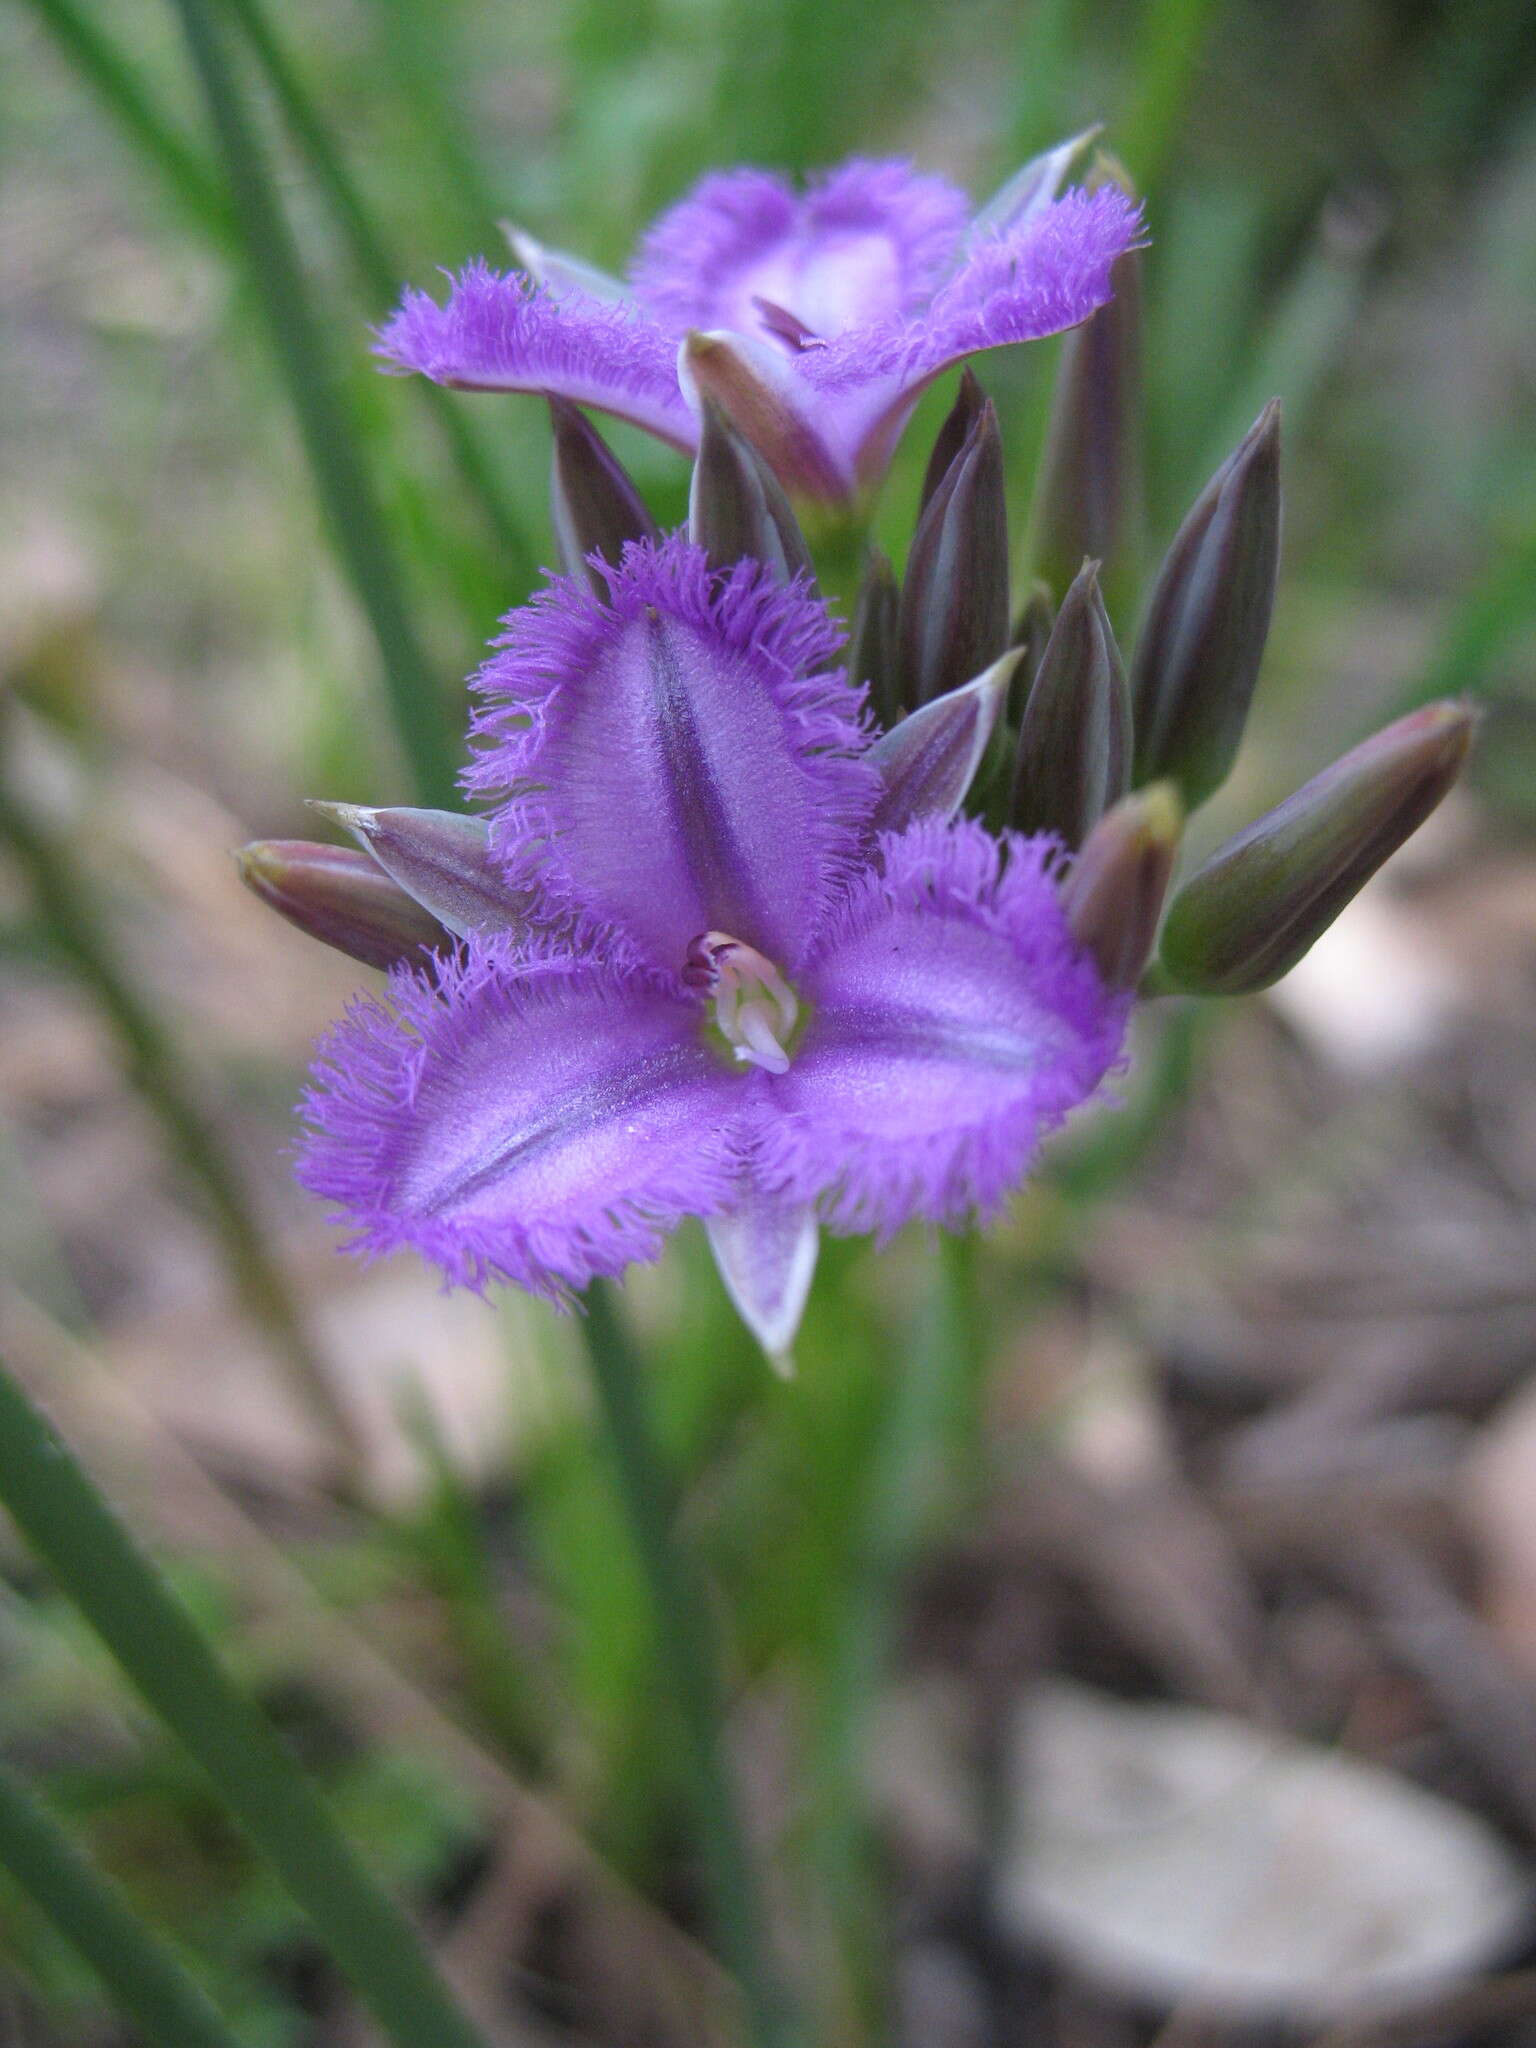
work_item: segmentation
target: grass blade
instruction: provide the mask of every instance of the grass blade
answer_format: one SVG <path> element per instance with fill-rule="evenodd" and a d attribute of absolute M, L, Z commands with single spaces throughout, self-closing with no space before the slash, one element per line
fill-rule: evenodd
<path fill-rule="evenodd" d="M 328 204 L 357 274 L 377 313 L 386 312 L 398 297 L 404 272 L 376 228 L 370 211 L 260 0 L 227 0 L 252 48 L 300 150 Z M 538 568 L 533 549 L 479 437 L 455 394 L 424 377 L 415 377 L 408 387 L 433 415 L 463 482 L 478 503 L 501 551 L 501 572 L 519 584 L 532 579 Z"/>
<path fill-rule="evenodd" d="M 756 2048 L 788 2048 L 793 2039 L 768 1953 L 763 1907 L 749 1843 L 722 1743 L 722 1702 L 714 1631 L 705 1597 L 674 1530 L 675 1503 L 644 1392 L 646 1374 L 620 1323 L 607 1287 L 599 1281 L 586 1291 L 582 1333 L 637 1554 L 652 1598 L 663 1667 L 669 1679 L 689 1751 L 688 1781 L 694 1795 L 697 1838 L 721 1952 L 741 1990 L 750 2037 Z"/>
<path fill-rule="evenodd" d="M 238 2048 L 238 2043 L 204 1993 L 130 1907 L 120 1890 L 97 1871 L 57 1822 L 10 1770 L 0 1763 L 0 1865 L 95 1971 L 121 2013 L 138 2025 L 155 2048 Z"/>
<path fill-rule="evenodd" d="M 431 668 L 404 603 L 401 570 L 332 369 L 326 332 L 310 298 L 297 246 L 266 171 L 256 133 L 247 115 L 214 11 L 207 0 L 174 0 L 206 102 L 233 197 L 236 222 L 282 376 L 286 383 L 335 545 L 379 648 L 392 716 L 418 802 L 441 806 L 454 803 L 457 751 Z"/>
<path fill-rule="evenodd" d="M 359 1864 L 325 1804 L 262 1714 L 232 1683 L 206 1642 L 71 1454 L 4 1368 L 0 1366 L 0 1503 L 143 1698 L 202 1767 L 227 1808 L 273 1865 L 331 1955 L 370 2008 L 384 2037 L 399 2048 L 485 2048 L 485 2043 L 453 2000 L 410 1921 Z"/>
<path fill-rule="evenodd" d="M 62 50 L 146 159 L 153 163 L 167 188 L 187 213 L 220 241 L 229 242 L 233 231 L 233 217 L 211 169 L 169 123 L 141 89 L 133 67 L 95 22 L 69 0 L 30 0 L 34 10 Z"/>
<path fill-rule="evenodd" d="M 88 887 L 65 846 L 15 799 L 0 773 L 0 843 L 8 846 L 31 883 L 50 938 L 88 989 L 116 1035 L 137 1086 L 154 1113 L 172 1151 L 202 1188 L 233 1284 L 253 1321 L 268 1334 L 296 1392 L 320 1423 L 340 1460 L 351 1466 L 360 1455 L 351 1421 L 339 1404 L 324 1367 L 311 1346 L 290 1289 L 235 1166 L 185 1083 L 181 1056 L 152 1009 L 135 992 L 96 913 Z"/>

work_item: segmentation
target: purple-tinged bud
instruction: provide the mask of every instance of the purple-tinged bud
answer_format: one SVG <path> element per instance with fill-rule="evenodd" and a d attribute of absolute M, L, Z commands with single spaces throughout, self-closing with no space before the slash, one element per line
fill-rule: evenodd
<path fill-rule="evenodd" d="M 1000 657 L 1008 643 L 1008 546 L 1003 455 L 995 408 L 985 399 L 921 515 L 906 565 L 898 617 L 902 702 L 911 710 L 972 679 Z"/>
<path fill-rule="evenodd" d="M 1107 985 L 1130 991 L 1137 985 L 1153 949 L 1159 917 L 1177 855 L 1184 815 L 1175 786 L 1163 781 L 1125 797 L 1097 822 L 1074 861 L 1062 885 L 1062 900 L 1073 935 L 1093 957 Z"/>
<path fill-rule="evenodd" d="M 1031 585 L 1017 614 L 1010 635 L 1010 645 L 1020 650 L 1022 659 L 1015 671 L 1010 691 L 1009 717 L 1015 727 L 1019 724 L 1054 624 L 1055 606 L 1051 588 L 1037 578 Z"/>
<path fill-rule="evenodd" d="M 814 585 L 814 571 L 809 550 L 784 490 L 764 460 L 733 427 L 714 400 L 705 398 L 698 454 L 692 472 L 689 503 L 689 539 L 706 550 L 713 567 L 729 568 L 747 556 L 767 564 L 784 583 L 803 575 Z"/>
<path fill-rule="evenodd" d="M 378 866 L 439 921 L 458 936 L 486 935 L 516 928 L 527 919 L 527 893 L 509 888 L 490 848 L 486 821 L 460 813 L 399 807 L 375 808 L 315 801 L 310 806 L 352 833 Z"/>
<path fill-rule="evenodd" d="M 787 488 L 816 498 L 836 500 L 847 496 L 847 482 L 822 442 L 772 380 L 768 366 L 732 335 L 691 330 L 684 339 L 679 355 L 679 377 L 701 407 L 706 398 L 714 400 L 747 442 L 757 450 Z"/>
<path fill-rule="evenodd" d="M 567 400 L 553 397 L 549 400 L 553 429 L 551 503 L 554 532 L 564 571 L 589 585 L 600 598 L 607 599 L 607 585 L 585 559 L 594 552 L 610 563 L 618 564 L 626 541 L 657 538 L 657 527 L 626 471 L 582 412 Z"/>
<path fill-rule="evenodd" d="M 937 434 L 926 467 L 919 500 L 919 519 L 925 510 L 962 449 L 986 403 L 986 396 L 973 372 L 967 366 L 961 373 L 956 398 Z"/>
<path fill-rule="evenodd" d="M 435 951 L 452 948 L 453 936 L 365 854 L 346 848 L 299 840 L 272 840 L 249 843 L 235 854 L 241 879 L 261 900 L 302 931 L 367 966 L 386 969 L 403 962 L 418 964 Z"/>
<path fill-rule="evenodd" d="M 1070 849 L 1081 845 L 1093 825 L 1129 788 L 1131 742 L 1129 700 L 1123 666 L 1098 584 L 1098 563 L 1085 562 L 1064 598 L 1022 715 L 1008 821 L 1022 832 L 1055 832 Z"/>
<path fill-rule="evenodd" d="M 1203 802 L 1224 780 L 1240 743 L 1269 629 L 1278 565 L 1281 518 L 1278 403 L 1273 400 L 1205 489 L 1184 522 L 1157 574 L 1131 666 L 1136 782 L 1167 776 L 1178 784 L 1188 810 Z"/>
<path fill-rule="evenodd" d="M 1038 572 L 1057 589 L 1065 585 L 1085 557 L 1100 560 L 1104 583 L 1117 598 L 1134 579 L 1142 532 L 1142 258 L 1134 248 L 1119 258 L 1112 271 L 1113 298 L 1063 339 L 1047 441 L 1032 513 L 1031 559 Z M 1112 181 L 1128 190 L 1127 180 L 1102 158 L 1087 181 L 1089 188 Z"/>
<path fill-rule="evenodd" d="M 1465 703 L 1444 701 L 1409 714 L 1362 743 L 1215 852 L 1176 894 L 1160 945 L 1159 970 L 1169 983 L 1194 993 L 1238 996 L 1268 987 L 1298 962 L 1377 869 L 1437 807 L 1463 769 L 1478 717 Z"/>
<path fill-rule="evenodd" d="M 857 595 L 849 643 L 848 676 L 855 685 L 867 685 L 871 708 L 882 727 L 891 728 L 900 717 L 898 655 L 899 587 L 888 558 L 878 550 L 870 550 Z"/>
<path fill-rule="evenodd" d="M 1020 658 L 1019 650 L 1010 650 L 979 677 L 924 706 L 882 735 L 863 758 L 880 773 L 884 787 L 872 819 L 873 830 L 895 832 L 922 818 L 950 818 L 958 812 L 981 765 L 1006 703 L 1011 679 Z"/>
<path fill-rule="evenodd" d="M 1001 189 L 981 208 L 971 223 L 967 239 L 971 247 L 996 235 L 1020 233 L 1055 200 L 1078 158 L 1101 131 L 1096 125 L 1032 159 L 1013 173 Z"/>

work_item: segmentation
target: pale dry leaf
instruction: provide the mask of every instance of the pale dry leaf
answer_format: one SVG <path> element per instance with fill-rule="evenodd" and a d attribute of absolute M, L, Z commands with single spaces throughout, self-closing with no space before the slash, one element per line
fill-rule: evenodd
<path fill-rule="evenodd" d="M 1019 1709 L 1012 1760 L 1012 1836 L 997 1877 L 998 1916 L 1021 1940 L 1047 1949 L 1096 1980 L 1150 2003 L 1194 2006 L 1229 2017 L 1276 2017 L 1314 2024 L 1361 2007 L 1413 2001 L 1477 1971 L 1511 1949 L 1530 1919 L 1531 1879 L 1483 1822 L 1381 1769 L 1224 1715 L 1178 1706 L 1128 1704 L 1064 1682 L 1049 1682 L 1032 1691 Z"/>

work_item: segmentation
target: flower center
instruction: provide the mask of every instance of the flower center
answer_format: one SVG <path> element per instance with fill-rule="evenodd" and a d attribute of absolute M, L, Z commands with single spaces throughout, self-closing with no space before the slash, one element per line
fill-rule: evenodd
<path fill-rule="evenodd" d="M 712 997 L 715 1026 L 733 1050 L 734 1059 L 780 1074 L 787 1072 L 791 1059 L 786 1047 L 799 1016 L 798 1000 L 776 967 L 762 953 L 725 933 L 710 930 L 691 941 L 682 972 L 684 981 Z"/>

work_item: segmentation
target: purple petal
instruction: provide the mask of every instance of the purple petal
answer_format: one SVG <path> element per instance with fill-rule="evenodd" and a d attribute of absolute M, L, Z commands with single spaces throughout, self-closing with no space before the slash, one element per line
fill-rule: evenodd
<path fill-rule="evenodd" d="M 712 174 L 654 224 L 643 243 L 632 272 L 637 299 L 660 325 L 677 335 L 694 328 L 767 335 L 793 350 L 804 333 L 823 339 L 866 324 L 905 319 L 918 311 L 951 260 L 964 231 L 969 208 L 964 194 L 941 179 L 922 175 L 904 160 L 854 160 L 812 182 L 803 198 L 778 176 L 750 169 Z"/>
<path fill-rule="evenodd" d="M 499 273 L 477 260 L 454 281 L 447 303 L 440 305 L 424 292 L 408 290 L 395 314 L 378 330 L 377 353 L 403 370 L 420 372 L 440 383 L 466 389 L 534 391 L 562 396 L 621 416 L 688 450 L 695 446 L 696 426 L 677 383 L 675 341 L 638 311 L 575 291 L 556 292 L 523 277 Z"/>
<path fill-rule="evenodd" d="M 789 1200 L 819 1200 L 822 1219 L 840 1232 L 873 1229 L 887 1236 L 914 1215 L 957 1226 L 973 1211 L 986 1215 L 1024 1178 L 1042 1136 L 1092 1093 L 1119 1056 L 1128 1002 L 1109 993 L 1067 931 L 1052 871 L 1056 842 L 1008 837 L 1006 848 L 975 824 L 926 821 L 882 842 L 884 872 L 866 877 L 802 974 L 812 1017 L 788 1071 L 768 1084 L 775 1115 L 763 1124 L 755 1157 L 760 1181 Z"/>
<path fill-rule="evenodd" d="M 727 572 L 711 571 L 704 552 L 676 536 L 661 544 L 631 543 L 618 569 L 603 564 L 611 599 L 603 605 L 586 587 L 561 578 L 510 618 L 500 647 L 476 680 L 485 705 L 475 722 L 482 750 L 465 778 L 470 790 L 500 801 L 492 822 L 493 846 L 513 878 L 539 885 L 544 901 L 622 930 L 642 955 L 663 968 L 681 971 L 690 941 L 709 929 L 727 932 L 792 971 L 853 868 L 861 827 L 876 798 L 878 780 L 854 755 L 865 745 L 860 696 L 829 663 L 840 639 L 825 606 L 800 583 L 785 586 L 760 563 L 744 560 Z"/>
<path fill-rule="evenodd" d="M 686 1214 L 708 1214 L 734 1191 L 736 1118 L 752 1083 L 726 1069 L 702 1041 L 699 1005 L 663 976 L 587 957 L 554 954 L 514 960 L 504 949 L 482 948 L 443 963 L 436 975 L 395 972 L 387 1003 L 361 999 L 321 1044 L 303 1109 L 308 1126 L 298 1172 L 308 1189 L 330 1200 L 355 1233 L 348 1247 L 375 1255 L 409 1245 L 437 1263 L 452 1282 L 479 1287 L 500 1278 L 556 1299 L 659 1252 L 663 1234 Z"/>
<path fill-rule="evenodd" d="M 804 1202 L 787 1203 L 748 1184 L 746 1192 L 728 1209 L 708 1219 L 705 1226 L 720 1275 L 735 1307 L 777 1371 L 792 1371 L 792 1348 L 813 1278 L 819 1246 L 819 1230 L 813 1209 Z"/>
<path fill-rule="evenodd" d="M 1001 345 L 1041 338 L 1084 321 L 1112 296 L 1111 271 L 1116 257 L 1142 240 L 1141 210 L 1117 188 L 1109 184 L 1092 194 L 1076 189 L 1033 215 L 1021 231 L 985 239 L 974 247 L 916 320 L 852 331 L 795 359 L 808 391 L 805 408 L 835 452 L 866 477 L 878 472 L 917 395 L 944 369 L 968 356 Z"/>

